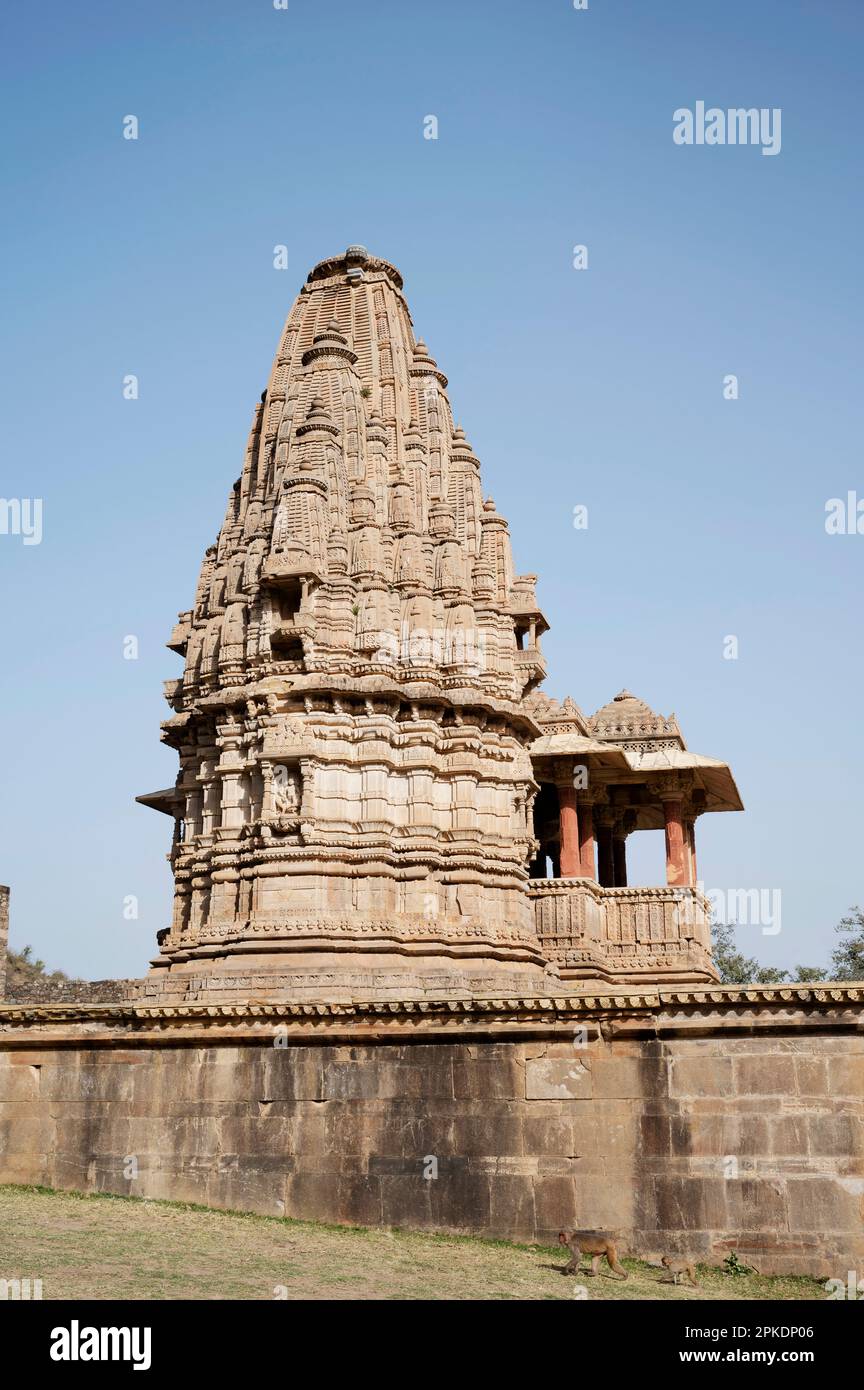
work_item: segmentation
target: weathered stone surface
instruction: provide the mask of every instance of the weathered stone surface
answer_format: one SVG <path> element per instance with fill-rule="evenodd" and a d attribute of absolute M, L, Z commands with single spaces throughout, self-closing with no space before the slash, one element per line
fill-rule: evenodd
<path fill-rule="evenodd" d="M 845 1096 L 860 1103 L 864 1098 L 864 1048 L 861 1048 L 855 1055 L 831 1057 L 828 1064 L 829 1070 L 828 1087 L 831 1094 L 838 1097 Z"/>
<path fill-rule="evenodd" d="M 666 1075 L 666 1064 L 664 1060 L 647 1057 L 643 1059 L 633 1058 L 606 1058 L 599 1056 L 591 1060 L 591 1071 L 595 1098 L 612 1099 L 644 1098 L 665 1089 Z"/>
<path fill-rule="evenodd" d="M 528 1100 L 568 1099 L 589 1099 L 593 1094 L 593 1070 L 574 1054 L 570 1059 L 562 1058 L 534 1058 L 526 1061 L 525 1078 L 525 1095 Z"/>
<path fill-rule="evenodd" d="M 766 1057 L 749 1056 L 736 1058 L 734 1064 L 736 1072 L 736 1086 L 742 1093 L 754 1096 L 765 1095 L 769 1096 L 793 1094 L 795 1089 L 795 1062 L 790 1058 L 775 1055 Z"/>
<path fill-rule="evenodd" d="M 734 1086 L 733 1062 L 731 1058 L 685 1057 L 673 1059 L 671 1074 L 671 1094 L 681 1097 L 694 1097 L 732 1095 Z"/>
<path fill-rule="evenodd" d="M 829 1233 L 844 1229 L 860 1232 L 864 1215 L 864 1173 L 859 1162 L 859 1170 L 853 1182 L 837 1177 L 810 1175 L 790 1179 L 788 1183 L 789 1213 L 791 1227 L 794 1231 Z"/>
<path fill-rule="evenodd" d="M 9 923 L 9 907 L 10 891 L 8 886 L 0 885 L 0 1001 L 6 997 L 6 981 Z"/>
<path fill-rule="evenodd" d="M 565 1224 L 615 1229 L 626 1252 L 646 1255 L 684 1246 L 702 1259 L 720 1261 L 731 1249 L 761 1270 L 841 1276 L 864 1261 L 864 1095 L 848 1095 L 864 1056 L 864 1036 L 857 1030 L 864 990 L 835 987 L 815 1003 L 806 991 L 796 1017 L 778 991 L 761 990 L 734 1005 L 739 1024 L 746 1009 L 748 1034 L 724 1057 L 725 1043 L 687 1033 L 692 1022 L 703 1031 L 729 1016 L 728 994 L 648 1000 L 604 1009 L 577 1000 L 443 1009 L 420 1017 L 407 1010 L 382 1016 L 367 1008 L 328 1015 L 331 1041 L 322 1041 L 320 1016 L 285 1013 L 280 1047 L 274 1047 L 274 1010 L 228 1006 L 162 1015 L 156 1032 L 146 1011 L 0 1011 L 0 1180 L 171 1198 L 318 1220 L 390 1224 L 547 1242 Z M 791 1058 L 790 1092 L 753 1096 L 738 1089 Z M 573 1048 L 574 1023 L 582 1016 L 589 1025 L 587 1046 Z M 479 1024 L 501 1029 L 509 1017 L 507 1037 L 479 1038 Z M 835 1062 L 840 1092 L 830 1085 Z"/>

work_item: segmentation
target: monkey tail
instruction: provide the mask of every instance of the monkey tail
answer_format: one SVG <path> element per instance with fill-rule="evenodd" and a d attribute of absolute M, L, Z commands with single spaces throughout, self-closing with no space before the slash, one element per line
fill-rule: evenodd
<path fill-rule="evenodd" d="M 607 1258 L 610 1268 L 623 1279 L 628 1279 L 628 1272 L 622 1267 L 618 1261 L 617 1250 L 614 1244 L 610 1242 L 607 1248 Z"/>

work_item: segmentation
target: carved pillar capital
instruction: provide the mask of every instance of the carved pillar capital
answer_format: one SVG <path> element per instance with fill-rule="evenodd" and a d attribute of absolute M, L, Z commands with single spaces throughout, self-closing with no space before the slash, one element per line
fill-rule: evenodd
<path fill-rule="evenodd" d="M 565 788 L 574 789 L 574 758 L 562 759 L 556 758 L 553 767 L 553 782 L 560 789 Z"/>
<path fill-rule="evenodd" d="M 668 773 L 659 777 L 649 784 L 649 791 L 653 791 L 661 802 L 680 800 L 683 794 L 683 789 L 679 780 L 679 775 L 675 773 Z"/>

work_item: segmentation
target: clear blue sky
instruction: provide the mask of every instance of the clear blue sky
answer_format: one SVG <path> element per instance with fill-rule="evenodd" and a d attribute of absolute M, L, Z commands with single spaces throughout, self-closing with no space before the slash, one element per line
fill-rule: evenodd
<path fill-rule="evenodd" d="M 189 607 L 203 550 L 215 537 L 284 316 L 313 262 L 358 241 L 401 267 L 417 330 L 450 377 L 453 406 L 483 464 L 484 486 L 510 521 L 518 567 L 540 573 L 551 694 L 572 696 L 590 713 L 624 685 L 681 723 L 690 748 L 731 762 L 748 811 L 699 821 L 700 868 L 708 887 L 782 889 L 782 933 L 739 932 L 743 945 L 771 963 L 826 960 L 838 918 L 864 895 L 861 867 L 862 536 L 826 536 L 825 500 L 863 487 L 861 409 L 861 76 L 864 11 L 857 0 L 593 1 L 580 13 L 566 0 L 325 3 L 206 0 L 76 6 L 51 1 L 7 10 L 3 24 L 4 300 L 1 496 L 44 499 L 42 545 L 1 534 L 3 731 L 0 880 L 12 884 L 13 945 L 28 943 L 52 965 L 90 978 L 141 973 L 170 914 L 169 820 L 135 804 L 134 795 L 173 783 L 177 758 L 158 744 L 162 682 L 181 668 L 164 644 L 177 611 Z M 706 105 L 782 108 L 782 153 L 770 159 L 753 147 L 677 147 L 672 139 L 674 109 Z M 662 882 L 657 837 L 649 837 L 632 859 L 642 881 Z M 122 399 L 125 374 L 140 376 L 140 399 Z M 740 399 L 723 400 L 723 376 L 739 375 Z M 589 246 L 588 271 L 571 268 L 575 243 Z M 140 119 L 138 142 L 121 138 L 127 114 Z M 572 529 L 577 503 L 589 506 L 588 531 Z M 273 269 L 275 244 L 288 245 L 289 270 Z M 738 636 L 739 659 L 723 660 L 723 638 Z M 423 117 L 438 117 L 439 140 L 423 139 Z M 140 641 L 138 661 L 122 659 L 127 634 Z M 123 920 L 127 894 L 140 900 L 138 921 Z"/>

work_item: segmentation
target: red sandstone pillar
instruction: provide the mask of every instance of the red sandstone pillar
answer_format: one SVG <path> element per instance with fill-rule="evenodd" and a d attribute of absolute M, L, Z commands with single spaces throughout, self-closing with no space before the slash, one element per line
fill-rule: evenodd
<path fill-rule="evenodd" d="M 698 881 L 698 876 L 695 841 L 695 820 L 690 820 L 687 825 L 689 849 L 690 867 L 690 881 L 691 885 L 695 885 Z"/>
<path fill-rule="evenodd" d="M 591 800 L 583 795 L 580 799 L 579 810 L 579 825 L 581 876 L 588 878 L 595 878 L 593 815 Z"/>
<path fill-rule="evenodd" d="M 680 798 L 663 800 L 667 870 L 667 883 L 671 886 L 686 886 L 689 882 L 689 857 L 686 852 L 682 814 L 682 803 Z"/>
<path fill-rule="evenodd" d="M 558 785 L 560 820 L 560 873 L 562 877 L 579 877 L 581 864 L 579 832 L 579 819 L 577 809 L 577 794 L 572 782 Z"/>

